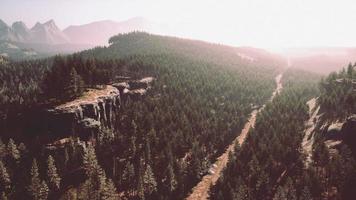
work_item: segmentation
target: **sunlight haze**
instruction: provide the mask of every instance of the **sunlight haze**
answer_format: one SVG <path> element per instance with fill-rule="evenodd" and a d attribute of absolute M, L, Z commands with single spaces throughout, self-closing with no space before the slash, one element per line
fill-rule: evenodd
<path fill-rule="evenodd" d="M 9 24 L 22 20 L 31 28 L 37 21 L 44 22 L 50 19 L 54 19 L 58 26 L 63 29 L 70 25 L 79 25 L 101 20 L 109 20 L 120 21 L 139 16 L 160 25 L 160 29 L 156 31 L 158 33 L 203 40 L 239 46 L 251 46 L 275 49 L 285 47 L 326 46 L 351 46 L 356 45 L 355 35 L 356 29 L 350 25 L 356 21 L 356 1 L 348 0 L 301 0 L 297 1 L 285 0 L 272 0 L 268 1 L 260 0 L 238 1 L 222 0 L 218 1 L 208 0 L 198 0 L 194 1 L 184 0 L 175 1 L 157 0 L 146 1 L 140 0 L 107 0 L 103 1 L 91 0 L 63 0 L 59 1 L 51 0 L 2 0 L 0 8 L 0 18 Z"/>

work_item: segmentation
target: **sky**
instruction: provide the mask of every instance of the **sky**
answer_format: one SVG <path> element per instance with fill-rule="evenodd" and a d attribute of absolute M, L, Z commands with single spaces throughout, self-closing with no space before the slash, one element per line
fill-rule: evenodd
<path fill-rule="evenodd" d="M 166 28 L 168 34 L 184 37 L 209 41 L 237 46 L 251 46 L 265 48 L 308 47 L 333 46 L 356 46 L 356 0 L 350 0 L 0 0 L 0 18 L 9 24 L 15 21 L 23 21 L 31 28 L 37 21 L 44 22 L 54 18 L 57 25 L 63 29 L 70 25 L 83 24 L 101 20 L 111 20 L 120 21 L 139 16 L 145 18 Z"/>

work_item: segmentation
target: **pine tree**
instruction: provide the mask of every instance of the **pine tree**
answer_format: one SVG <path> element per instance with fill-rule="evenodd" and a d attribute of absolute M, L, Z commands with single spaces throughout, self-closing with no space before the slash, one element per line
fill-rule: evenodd
<path fill-rule="evenodd" d="M 133 180 L 135 175 L 134 166 L 129 162 L 127 162 L 123 171 L 122 175 L 123 185 L 129 187 L 127 188 L 131 188 L 132 186 Z"/>
<path fill-rule="evenodd" d="M 83 162 L 84 168 L 88 177 L 90 177 L 93 175 L 94 175 L 98 168 L 98 163 L 95 151 L 95 148 L 92 146 L 94 145 L 88 145 L 84 153 L 83 158 Z"/>
<path fill-rule="evenodd" d="M 1 191 L 7 191 L 9 190 L 11 186 L 11 182 L 10 177 L 5 166 L 1 160 L 0 161 L 0 177 Z"/>
<path fill-rule="evenodd" d="M 169 164 L 167 168 L 167 172 L 166 183 L 168 187 L 171 192 L 175 190 L 177 186 L 177 183 L 174 172 L 173 167 Z"/>
<path fill-rule="evenodd" d="M 0 138 L 0 159 L 2 159 L 7 155 L 7 151 L 6 146 Z"/>
<path fill-rule="evenodd" d="M 107 179 L 106 182 L 104 190 L 102 192 L 101 199 L 104 200 L 118 200 L 120 199 L 116 188 L 112 180 L 111 179 Z"/>
<path fill-rule="evenodd" d="M 143 179 L 141 175 L 141 173 L 139 173 L 139 175 L 137 183 L 137 195 L 140 200 L 144 200 L 145 198 L 145 191 L 144 186 Z"/>
<path fill-rule="evenodd" d="M 38 200 L 47 200 L 49 192 L 49 189 L 45 181 L 42 181 L 42 182 L 39 189 L 39 193 Z"/>
<path fill-rule="evenodd" d="M 68 81 L 65 82 L 64 89 L 64 99 L 71 99 L 79 95 L 82 91 L 83 86 L 83 82 L 82 78 L 78 74 L 74 67 L 72 67 L 68 75 Z"/>
<path fill-rule="evenodd" d="M 145 191 L 148 195 L 152 194 L 153 192 L 157 190 L 157 183 L 155 179 L 154 174 L 150 166 L 151 165 L 147 165 L 144 173 L 143 180 L 144 187 Z"/>
<path fill-rule="evenodd" d="M 30 173 L 31 177 L 30 184 L 28 188 L 28 190 L 30 194 L 34 199 L 38 199 L 40 195 L 41 182 L 39 176 L 38 167 L 36 159 L 33 159 L 32 165 Z"/>
<path fill-rule="evenodd" d="M 57 169 L 55 165 L 53 157 L 50 154 L 47 161 L 47 167 L 48 165 L 47 172 L 47 176 L 48 182 L 52 190 L 59 190 L 60 186 L 60 183 L 61 179 L 58 174 L 57 171 Z"/>
<path fill-rule="evenodd" d="M 20 157 L 20 153 L 16 145 L 12 139 L 9 139 L 7 147 L 8 155 L 12 156 L 10 157 L 17 161 Z"/>

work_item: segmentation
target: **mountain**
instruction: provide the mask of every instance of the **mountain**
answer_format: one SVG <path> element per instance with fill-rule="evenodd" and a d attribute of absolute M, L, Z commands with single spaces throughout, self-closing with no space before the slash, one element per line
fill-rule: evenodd
<path fill-rule="evenodd" d="M 33 43 L 48 44 L 62 44 L 69 43 L 68 37 L 58 28 L 53 20 L 51 20 L 42 24 L 38 22 L 34 27 L 30 29 L 21 21 L 13 23 L 12 27 L 9 26 L 4 22 L 0 20 L 0 40 L 3 40 L 13 42 Z"/>
<path fill-rule="evenodd" d="M 318 73 L 324 75 L 326 75 L 334 71 L 337 71 L 344 67 L 346 67 L 349 63 L 354 61 L 356 54 L 356 48 L 336 47 L 320 47 L 318 48 L 294 48 L 288 49 L 283 53 L 289 60 L 291 67 L 293 67 Z"/>
<path fill-rule="evenodd" d="M 109 20 L 94 22 L 89 24 L 73 26 L 70 26 L 63 31 L 70 39 L 70 43 L 81 44 L 105 45 L 106 45 L 110 37 L 119 33 L 124 33 L 141 30 L 145 30 L 149 29 L 148 25 L 148 21 L 143 18 L 139 17 L 120 22 L 117 22 Z"/>
<path fill-rule="evenodd" d="M 69 43 L 69 40 L 67 36 L 58 28 L 53 20 L 51 20 L 47 22 L 42 24 L 41 23 L 37 23 L 31 30 L 31 34 L 30 41 L 32 43 L 37 43 L 56 44 L 62 44 Z"/>
<path fill-rule="evenodd" d="M 4 40 L 17 41 L 17 39 L 16 35 L 12 29 L 11 27 L 10 27 L 4 22 L 0 19 L 0 40 Z"/>
<path fill-rule="evenodd" d="M 16 35 L 18 41 L 24 42 L 29 40 L 31 35 L 30 30 L 23 22 L 19 21 L 14 23 L 13 22 L 12 29 L 13 31 Z"/>

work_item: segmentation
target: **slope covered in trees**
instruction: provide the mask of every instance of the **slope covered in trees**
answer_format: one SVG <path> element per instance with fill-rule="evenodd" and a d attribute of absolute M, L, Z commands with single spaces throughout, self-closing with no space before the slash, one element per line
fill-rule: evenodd
<path fill-rule="evenodd" d="M 349 73 L 343 71 L 339 74 L 331 74 L 327 79 L 320 82 L 320 92 L 317 88 L 316 77 L 304 72 L 289 70 L 284 74 L 284 91 L 258 116 L 255 129 L 242 147 L 237 147 L 235 153 L 231 155 L 231 161 L 223 173 L 223 177 L 213 189 L 212 199 L 353 199 L 355 195 L 354 188 L 356 178 L 355 167 L 355 161 L 348 146 L 342 143 L 338 151 L 332 154 L 326 145 L 324 136 L 319 134 L 314 140 L 311 165 L 306 166 L 302 163 L 306 159 L 301 150 L 301 142 L 304 135 L 304 122 L 308 119 L 306 102 L 312 97 L 319 97 L 319 104 L 323 111 L 321 116 L 328 120 L 342 119 L 345 114 L 352 112 L 353 107 L 344 107 L 352 97 L 352 92 L 346 93 L 350 87 Z M 336 110 L 330 102 L 339 102 L 340 110 Z M 339 93 L 330 97 L 329 92 Z M 346 85 L 337 85 L 342 83 Z"/>
<path fill-rule="evenodd" d="M 3 107 L 26 108 L 30 105 L 47 107 L 76 97 L 86 88 L 117 81 L 116 76 L 144 77 L 149 75 L 155 78 L 152 89 L 138 101 L 128 99 L 122 102 L 112 130 L 102 130 L 100 139 L 93 146 L 89 145 L 84 149 L 73 142 L 68 148 L 54 153 L 41 153 L 28 148 L 26 162 L 8 162 L 4 159 L 4 171 L 17 168 L 32 169 L 31 173 L 27 170 L 23 170 L 27 178 L 20 187 L 15 187 L 17 181 L 11 173 L 7 177 L 14 183 L 2 191 L 6 196 L 16 199 L 16 194 L 21 190 L 35 197 L 43 196 L 68 198 L 74 195 L 85 199 L 90 197 L 94 199 L 111 198 L 115 199 L 116 190 L 122 195 L 131 199 L 180 199 L 186 196 L 192 187 L 207 171 L 210 164 L 236 136 L 254 107 L 259 106 L 268 100 L 275 86 L 274 79 L 279 70 L 278 61 L 262 65 L 258 62 L 248 62 L 237 56 L 234 48 L 194 41 L 150 35 L 143 33 L 134 33 L 115 37 L 111 40 L 112 46 L 90 50 L 74 55 L 20 63 L 8 63 L 5 67 L 8 71 L 0 69 L 4 77 L 19 77 L 18 82 L 27 86 L 34 86 L 35 90 L 26 87 L 29 92 L 22 94 L 18 93 L 18 85 L 9 78 L 4 80 L 0 86 L 7 92 L 2 103 Z M 72 173 L 79 177 L 76 184 L 69 182 Z M 28 70 L 31 77 L 20 75 L 24 69 Z M 38 150 L 41 143 L 31 143 Z M 8 100 L 21 99 L 13 102 Z M 79 174 L 84 169 L 84 175 Z M 29 98 L 31 91 L 34 95 Z M 28 186 L 33 189 L 27 191 Z"/>
<path fill-rule="evenodd" d="M 306 102 L 310 97 L 316 94 L 316 83 L 317 77 L 304 72 L 295 71 L 290 69 L 283 75 L 283 88 L 282 93 L 275 98 L 271 103 L 267 104 L 265 108 L 257 117 L 256 126 L 242 146 L 237 146 L 235 153 L 230 156 L 230 161 L 221 178 L 213 189 L 211 195 L 212 199 L 298 199 L 306 183 L 303 176 L 303 157 L 300 153 L 300 146 L 303 135 L 304 123 L 308 116 Z M 307 193 L 310 188 L 305 188 Z"/>
<path fill-rule="evenodd" d="M 321 107 L 321 111 L 325 114 L 322 116 L 324 121 L 327 120 L 331 121 L 338 120 L 343 120 L 351 115 L 356 113 L 356 64 L 350 64 L 345 70 L 345 68 L 338 73 L 332 73 L 320 82 L 319 86 L 321 93 L 320 97 L 318 99 L 318 103 Z"/>

